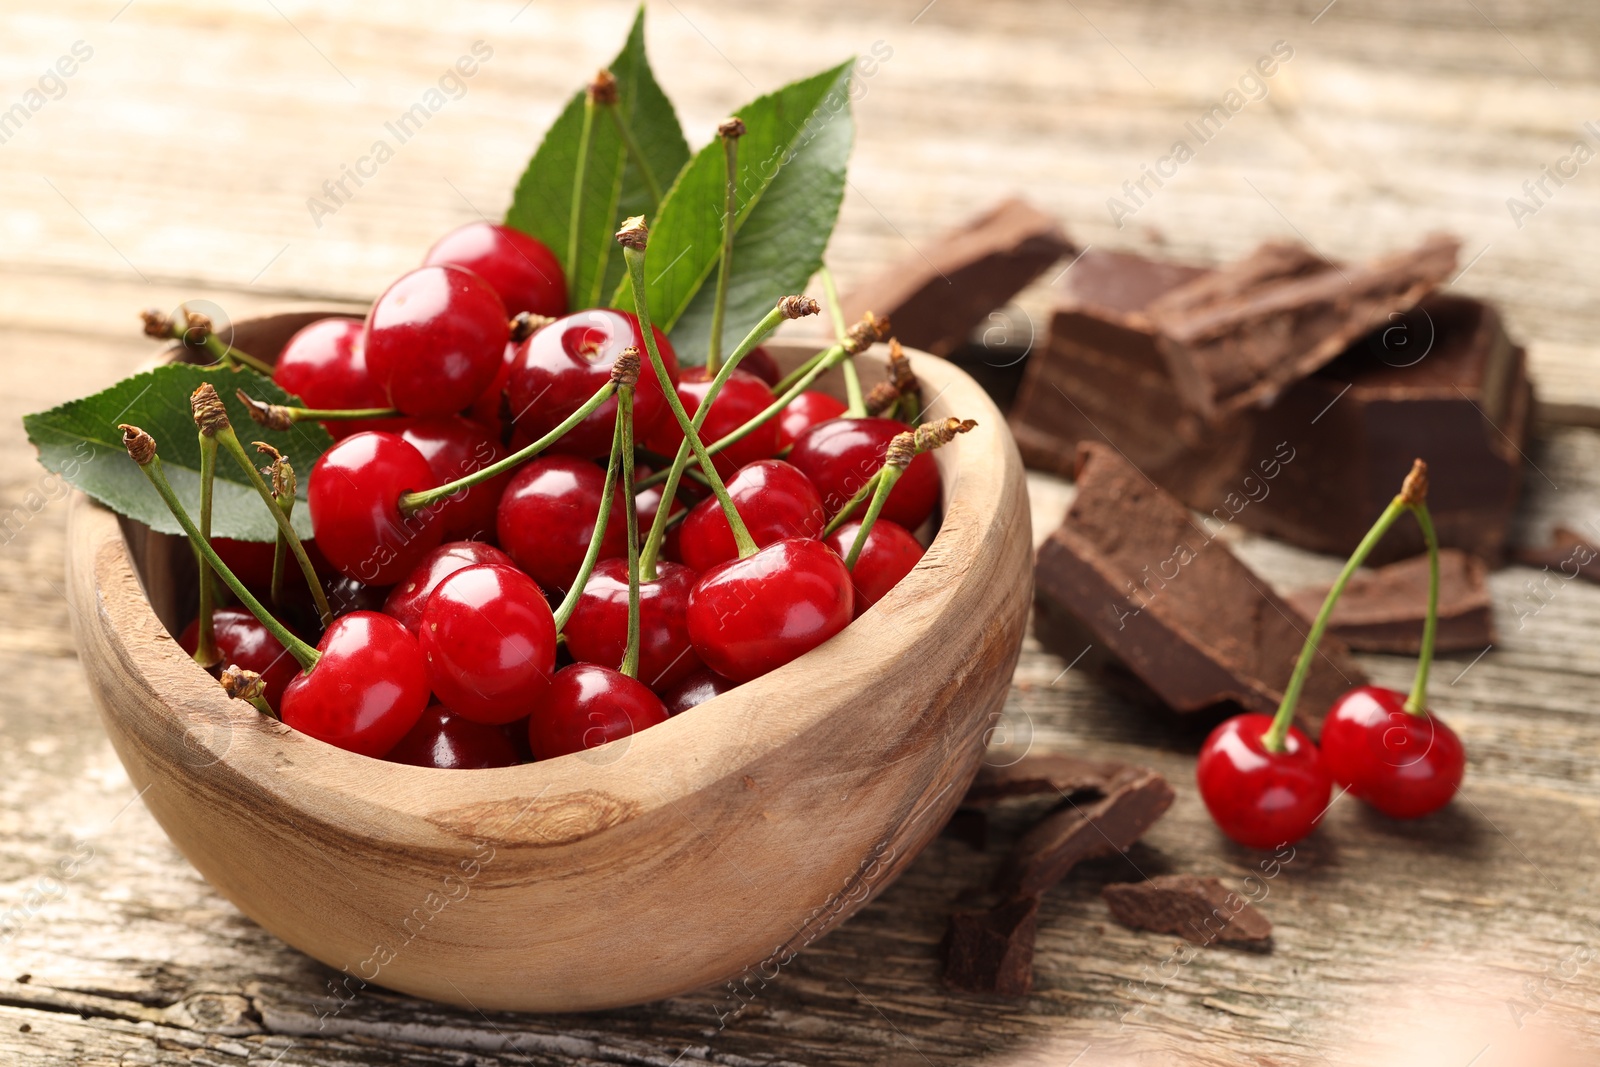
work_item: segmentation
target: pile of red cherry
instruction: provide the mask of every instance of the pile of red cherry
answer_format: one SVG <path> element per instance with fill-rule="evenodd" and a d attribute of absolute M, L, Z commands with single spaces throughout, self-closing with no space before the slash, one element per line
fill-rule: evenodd
<path fill-rule="evenodd" d="M 457 768 L 502 766 L 579 751 L 636 732 L 791 661 L 839 632 L 907 574 L 924 552 L 915 535 L 939 504 L 933 457 L 918 453 L 892 487 L 852 569 L 845 566 L 866 508 L 823 538 L 825 526 L 884 464 L 890 441 L 912 427 L 893 418 L 867 416 L 822 392 L 808 391 L 714 456 L 717 470 L 758 551 L 743 554 L 719 502 L 690 477 L 668 503 L 654 474 L 677 453 L 685 434 L 648 359 L 633 390 L 633 436 L 641 453 L 633 496 L 640 538 L 665 506 L 673 523 L 657 555 L 647 551 L 640 570 L 637 677 L 620 671 L 629 641 L 629 527 L 624 490 L 615 492 L 596 561 L 563 621 L 552 610 L 580 580 L 602 508 L 619 402 L 613 394 L 530 460 L 416 510 L 401 501 L 482 470 L 566 423 L 609 381 L 623 352 L 648 350 L 635 314 L 606 308 L 567 313 L 567 290 L 557 258 L 539 241 L 508 227 L 477 222 L 450 233 L 376 301 L 365 320 L 326 317 L 299 330 L 279 356 L 273 380 L 313 412 L 362 412 L 322 422 L 337 440 L 310 471 L 307 492 L 314 537 L 306 546 L 325 572 L 335 616 L 315 647 L 321 658 L 305 672 L 251 612 L 230 605 L 214 612 L 221 660 L 263 675 L 266 701 L 289 726 L 347 750 L 416 765 Z M 757 347 L 727 377 L 698 434 L 709 445 L 773 406 L 779 368 Z M 671 344 L 656 330 L 652 338 L 684 412 L 694 417 L 712 379 L 704 367 L 679 368 Z M 269 582 L 273 545 L 217 540 L 213 547 L 247 587 Z M 197 622 L 183 637 L 193 651 Z"/>

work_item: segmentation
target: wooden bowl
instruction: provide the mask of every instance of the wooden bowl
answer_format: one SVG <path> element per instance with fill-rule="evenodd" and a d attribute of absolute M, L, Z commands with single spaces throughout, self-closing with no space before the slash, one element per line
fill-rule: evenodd
<path fill-rule="evenodd" d="M 973 381 L 946 361 L 912 353 L 933 416 L 975 417 L 979 427 L 937 453 L 944 500 L 942 525 L 921 563 L 886 598 L 835 638 L 797 661 L 640 734 L 584 753 L 502 770 L 444 771 L 393 764 L 345 752 L 295 732 L 230 699 L 170 638 L 193 610 L 192 558 L 186 546 L 116 517 L 79 494 L 71 506 L 67 571 L 76 641 L 110 738 L 144 802 L 180 850 L 219 891 L 269 932 L 348 976 L 337 995 L 347 998 L 367 983 L 477 1009 L 568 1011 L 631 1005 L 729 980 L 747 997 L 801 950 L 889 884 L 940 829 L 968 787 L 1007 693 L 1032 596 L 1029 521 L 1022 467 L 1003 418 Z M 237 324 L 235 344 L 271 359 L 295 330 L 326 312 L 274 316 Z M 768 347 L 787 370 L 816 348 L 781 341 Z M 884 358 L 874 351 L 860 360 L 870 382 L 883 375 Z"/>

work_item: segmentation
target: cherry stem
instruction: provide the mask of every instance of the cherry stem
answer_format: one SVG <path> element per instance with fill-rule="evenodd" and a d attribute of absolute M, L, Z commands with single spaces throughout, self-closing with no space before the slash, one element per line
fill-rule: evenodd
<path fill-rule="evenodd" d="M 281 606 L 284 599 L 288 560 L 291 549 L 287 540 L 280 531 L 275 541 L 270 592 L 274 606 Z M 295 497 L 291 494 L 274 496 L 278 507 L 285 517 L 291 520 Z"/>
<path fill-rule="evenodd" d="M 619 101 L 615 101 L 604 105 L 615 125 L 619 136 L 630 159 L 638 169 L 650 195 L 652 213 L 658 208 L 663 196 L 663 191 L 656 176 L 649 164 L 636 139 Z"/>
<path fill-rule="evenodd" d="M 621 406 L 619 400 L 618 421 L 614 429 L 612 447 L 608 460 L 598 513 L 589 544 L 577 575 L 554 614 L 555 624 L 558 634 L 562 632 L 573 614 L 600 555 L 614 498 L 620 457 L 622 434 L 620 417 Z"/>
<path fill-rule="evenodd" d="M 892 464 L 886 464 L 877 475 L 877 484 L 870 503 L 845 561 L 846 569 L 853 570 L 866 544 L 872 528 L 878 519 L 895 484 L 904 472 L 904 467 Z"/>
<path fill-rule="evenodd" d="M 848 340 L 848 332 L 836 284 L 830 270 L 824 265 L 819 271 L 829 312 L 833 322 L 837 341 L 842 345 Z M 843 364 L 847 403 L 846 417 L 860 418 L 868 414 L 864 395 L 853 359 L 846 359 Z"/>
<path fill-rule="evenodd" d="M 207 352 L 220 362 L 228 366 L 243 365 L 264 375 L 270 377 L 274 370 L 273 366 L 260 359 L 224 343 L 208 330 L 204 335 L 203 344 Z"/>
<path fill-rule="evenodd" d="M 210 668 L 219 664 L 221 658 L 215 642 L 214 625 L 215 595 L 215 579 L 208 564 L 202 556 L 196 553 L 198 569 L 198 627 L 197 646 L 193 658 L 203 667 Z M 199 532 L 208 542 L 211 536 L 217 442 L 213 436 L 202 431 L 198 433 L 200 452 L 200 483 Z"/>
<path fill-rule="evenodd" d="M 728 284 L 731 275 L 737 206 L 737 168 L 738 136 L 722 136 L 725 167 L 725 202 L 722 223 L 721 252 L 712 312 L 706 369 L 707 373 L 714 375 L 718 372 L 721 359 L 722 335 Z"/>
<path fill-rule="evenodd" d="M 663 393 L 680 427 L 727 519 L 741 559 L 754 555 L 758 550 L 695 428 L 685 410 L 661 358 L 655 338 L 647 307 L 643 249 L 624 244 L 623 252 L 630 279 L 635 313 L 639 320 L 646 351 Z M 670 507 L 670 502 L 663 498 L 663 507 Z M 630 486 L 628 491 L 635 492 L 637 487 Z"/>
<path fill-rule="evenodd" d="M 1435 647 L 1438 617 L 1438 604 L 1440 588 L 1440 567 L 1438 539 L 1425 501 L 1418 501 L 1410 507 L 1423 533 L 1428 549 L 1430 574 L 1428 604 L 1414 685 L 1404 707 L 1407 712 L 1418 716 L 1426 714 L 1428 678 Z"/>
<path fill-rule="evenodd" d="M 577 279 L 577 266 L 580 243 L 580 227 L 587 166 L 593 131 L 595 110 L 597 106 L 594 95 L 591 91 L 585 95 L 584 110 L 575 166 L 569 218 L 569 228 L 565 264 L 565 276 L 575 284 Z M 590 306 L 585 303 L 578 306 Z"/>
<path fill-rule="evenodd" d="M 408 515 L 515 468 L 546 449 L 575 427 L 608 400 L 616 391 L 615 383 L 608 380 L 586 401 L 556 427 L 537 440 L 503 459 L 457 479 L 432 489 L 404 494 L 399 501 L 400 512 Z"/>
<path fill-rule="evenodd" d="M 1294 708 L 1310 674 L 1310 664 L 1341 596 L 1349 580 L 1404 512 L 1418 512 L 1418 523 L 1424 522 L 1419 507 L 1426 510 L 1427 486 L 1427 465 L 1419 459 L 1411 464 L 1411 474 L 1406 475 L 1405 483 L 1355 549 L 1323 599 L 1300 654 L 1270 727 L 1261 737 L 1261 745 L 1269 752 L 1282 752 L 1294 715 Z M 1437 611 L 1437 583 L 1430 590 L 1429 620 L 1422 630 L 1424 655 L 1418 665 L 1420 676 L 1414 698 L 1427 686 L 1427 664 L 1432 658 L 1432 632 Z M 1422 537 L 1432 532 L 1432 521 L 1422 525 Z M 1437 572 L 1431 576 L 1437 582 Z"/>
<path fill-rule="evenodd" d="M 280 624 L 231 571 L 200 532 L 178 499 L 164 473 L 159 456 L 152 455 L 146 463 L 139 465 L 190 540 L 196 552 L 201 555 L 228 588 L 297 661 L 305 672 L 310 672 L 320 659 L 320 653 Z"/>
<path fill-rule="evenodd" d="M 640 556 L 638 540 L 637 499 L 631 488 L 634 470 L 633 398 L 634 385 L 622 385 L 618 391 L 618 429 L 621 463 L 621 480 L 626 489 L 625 513 L 627 526 L 629 601 L 626 650 L 619 670 L 623 675 L 636 678 L 641 653 L 640 586 Z"/>
<path fill-rule="evenodd" d="M 335 421 L 392 418 L 401 417 L 403 413 L 393 408 L 327 409 L 316 409 L 296 407 L 288 405 L 274 405 L 282 410 L 291 422 L 312 421 Z"/>
<path fill-rule="evenodd" d="M 331 625 L 334 616 L 314 567 L 289 518 L 280 507 L 275 496 L 244 450 L 234 430 L 229 426 L 218 431 L 216 437 L 219 444 L 226 450 L 245 473 L 273 515 L 279 534 L 295 557 L 309 588 L 323 627 Z"/>
<path fill-rule="evenodd" d="M 825 538 L 835 532 L 846 523 L 853 512 L 874 493 L 888 466 L 886 466 L 873 473 L 862 486 L 840 509 L 829 521 L 820 535 Z"/>
<path fill-rule="evenodd" d="M 690 446 L 686 436 L 667 470 L 653 475 L 635 487 L 635 491 L 663 483 L 662 505 L 658 510 L 645 543 L 641 558 L 641 572 L 647 582 L 655 580 L 657 563 L 671 508 L 688 465 Z M 789 317 L 781 300 L 741 341 L 711 380 L 692 420 L 696 434 L 702 428 L 721 389 L 742 360 L 783 322 Z"/>

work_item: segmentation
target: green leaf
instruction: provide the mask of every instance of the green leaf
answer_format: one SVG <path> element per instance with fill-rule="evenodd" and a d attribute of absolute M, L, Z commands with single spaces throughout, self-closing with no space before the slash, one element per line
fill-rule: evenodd
<path fill-rule="evenodd" d="M 165 472 L 186 509 L 198 522 L 200 449 L 188 399 L 193 390 L 205 381 L 213 384 L 222 398 L 239 439 L 254 459 L 253 441 L 262 440 L 276 447 L 289 459 L 297 475 L 299 501 L 293 513 L 294 527 L 303 538 L 311 537 L 309 510 L 304 501 L 312 466 L 334 441 L 318 423 L 299 423 L 286 432 L 270 431 L 253 422 L 234 391 L 242 388 L 252 397 L 274 403 L 298 405 L 300 401 L 252 370 L 206 369 L 188 364 L 167 364 L 122 380 L 102 392 L 23 418 L 24 426 L 42 465 L 111 509 L 161 532 L 181 535 L 181 528 L 122 445 L 118 423 L 136 424 L 155 438 Z M 241 540 L 268 541 L 276 539 L 276 521 L 235 460 L 219 449 L 214 487 L 213 535 Z M 261 456 L 257 467 L 267 466 L 267 457 Z"/>
<path fill-rule="evenodd" d="M 849 91 L 853 60 L 755 100 L 735 113 L 748 128 L 738 145 L 736 232 L 721 351 L 729 351 L 783 295 L 801 292 L 818 269 L 838 215 L 853 136 Z M 647 296 L 653 324 L 669 333 L 681 363 L 703 364 L 709 339 L 717 269 L 726 196 L 724 153 L 719 139 L 714 139 L 683 170 L 652 222 L 646 265 Z M 625 279 L 613 298 L 614 306 L 632 310 L 633 302 Z"/>
<path fill-rule="evenodd" d="M 655 212 L 648 185 L 628 153 L 612 118 L 600 107 L 595 112 L 585 173 L 576 269 L 565 263 L 568 249 L 572 201 L 584 117 L 586 90 L 575 94 L 545 136 L 518 183 L 505 223 L 528 233 L 547 245 L 565 265 L 571 309 L 597 307 L 623 276 L 623 261 L 613 236 L 624 217 Z M 655 80 L 645 56 L 644 10 L 641 5 L 623 49 L 608 68 L 618 81 L 619 105 L 660 189 L 668 189 L 690 155 L 675 111 Z"/>

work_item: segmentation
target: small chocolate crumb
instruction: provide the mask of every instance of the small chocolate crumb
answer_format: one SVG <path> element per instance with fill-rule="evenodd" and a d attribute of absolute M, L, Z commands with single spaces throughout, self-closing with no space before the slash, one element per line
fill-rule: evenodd
<path fill-rule="evenodd" d="M 1247 900 L 1228 889 L 1216 878 L 1177 874 L 1156 877 L 1141 883 L 1118 883 L 1104 886 L 1101 893 L 1116 920 L 1128 928 L 1178 935 L 1195 944 L 1206 946 L 1219 942 L 1259 942 L 1268 940 L 1272 934 L 1271 922 Z"/>
<path fill-rule="evenodd" d="M 965 911 L 952 914 L 945 946 L 944 984 L 954 990 L 971 993 L 986 993 L 1012 997 L 1026 996 L 1031 990 L 1033 948 L 1037 926 L 1038 896 L 1027 896 L 985 911 Z"/>

